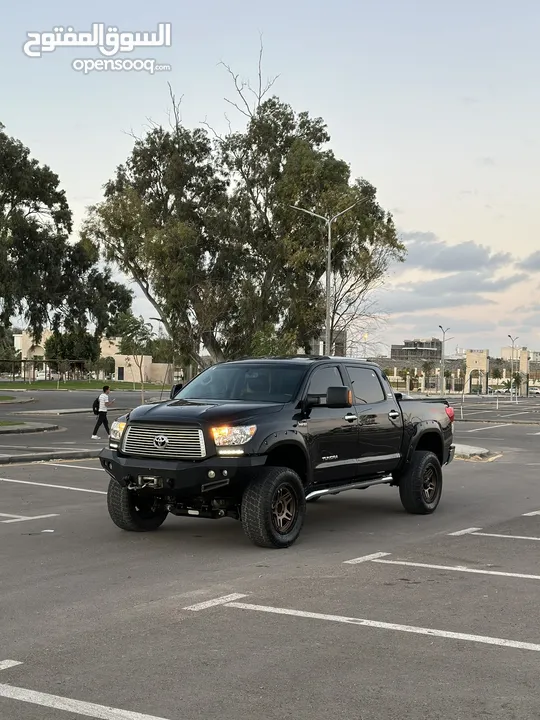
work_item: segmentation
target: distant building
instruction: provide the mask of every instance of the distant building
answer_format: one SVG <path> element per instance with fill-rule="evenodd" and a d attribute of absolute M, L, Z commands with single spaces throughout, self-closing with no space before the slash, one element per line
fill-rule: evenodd
<path fill-rule="evenodd" d="M 433 360 L 441 360 L 442 354 L 442 340 L 434 337 L 427 339 L 421 339 L 405 340 L 402 345 L 391 345 L 391 351 L 390 358 L 394 360 L 415 360 L 419 362 L 423 362 Z"/>

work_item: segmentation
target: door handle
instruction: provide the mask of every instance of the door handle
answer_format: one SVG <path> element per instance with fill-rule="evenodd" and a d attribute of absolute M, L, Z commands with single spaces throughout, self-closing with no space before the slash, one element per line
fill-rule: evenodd
<path fill-rule="evenodd" d="M 397 411 L 393 410 L 388 413 L 388 415 L 389 419 L 394 420 L 398 419 L 400 416 L 400 415 Z"/>
<path fill-rule="evenodd" d="M 353 421 L 358 419 L 358 416 L 351 413 L 346 414 L 343 419 L 349 422 L 353 422 Z"/>

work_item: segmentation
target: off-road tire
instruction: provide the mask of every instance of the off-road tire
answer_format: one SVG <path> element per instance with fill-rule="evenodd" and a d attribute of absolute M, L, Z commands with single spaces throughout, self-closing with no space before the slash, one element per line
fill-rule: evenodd
<path fill-rule="evenodd" d="M 401 502 L 406 511 L 412 514 L 430 514 L 435 511 L 441 499 L 443 482 L 443 475 L 441 465 L 436 455 L 428 451 L 415 451 L 410 464 L 399 480 L 399 489 Z"/>
<path fill-rule="evenodd" d="M 108 489 L 107 498 L 107 505 L 109 514 L 115 525 L 126 531 L 139 532 L 155 531 L 163 524 L 169 513 L 165 510 L 138 509 L 137 501 L 140 497 L 136 491 L 129 490 L 121 485 L 117 480 L 111 478 Z M 151 501 L 151 495 L 148 499 Z"/>
<path fill-rule="evenodd" d="M 241 520 L 244 531 L 248 538 L 257 546 L 269 548 L 287 548 L 295 542 L 300 534 L 305 520 L 306 510 L 305 490 L 299 476 L 291 469 L 284 467 L 263 467 L 248 485 L 243 495 L 241 506 Z M 280 520 L 279 516 L 279 493 L 285 497 L 290 496 L 291 517 L 291 521 L 280 530 L 276 527 Z M 287 501 L 282 501 L 281 507 L 285 507 Z"/>

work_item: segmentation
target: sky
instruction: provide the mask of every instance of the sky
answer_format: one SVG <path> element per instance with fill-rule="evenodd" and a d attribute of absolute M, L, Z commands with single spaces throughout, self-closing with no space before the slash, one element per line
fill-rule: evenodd
<path fill-rule="evenodd" d="M 364 177 L 377 187 L 380 205 L 393 213 L 399 233 L 409 250 L 407 261 L 392 270 L 377 303 L 388 316 L 376 339 L 383 350 L 407 338 L 440 335 L 439 325 L 450 328 L 451 346 L 488 350 L 496 356 L 512 334 L 518 345 L 540 350 L 540 217 L 537 208 L 540 186 L 540 82 L 539 0 L 452 0 L 333 0 L 275 0 L 271 3 L 242 0 L 207 0 L 203 3 L 126 1 L 82 3 L 28 0 L 23 4 L 3 7 L 0 35 L 0 119 L 8 134 L 20 139 L 40 162 L 48 164 L 59 176 L 78 226 L 88 205 L 102 200 L 102 187 L 132 150 L 131 131 L 142 135 L 151 120 L 166 123 L 169 106 L 168 82 L 182 101 L 182 121 L 192 127 L 208 119 L 217 128 L 224 126 L 225 96 L 231 97 L 231 83 L 220 62 L 225 61 L 244 77 L 255 77 L 261 32 L 264 46 L 264 73 L 279 77 L 273 90 L 298 111 L 305 110 L 326 120 L 334 152 L 350 164 L 353 177 Z M 99 57 L 95 48 L 63 48 L 31 58 L 22 51 L 29 32 L 50 32 L 56 25 L 89 32 L 93 23 L 105 23 L 124 31 L 155 31 L 159 22 L 172 24 L 172 46 L 133 52 L 130 57 L 151 58 L 172 68 L 166 72 L 75 72 L 72 60 Z M 135 300 L 134 310 L 147 316 L 153 314 L 142 298 Z"/>

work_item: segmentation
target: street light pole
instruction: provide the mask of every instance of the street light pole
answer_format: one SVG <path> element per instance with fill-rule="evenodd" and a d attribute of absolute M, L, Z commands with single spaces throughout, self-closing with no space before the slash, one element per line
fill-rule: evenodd
<path fill-rule="evenodd" d="M 446 334 L 450 328 L 444 329 L 441 324 L 439 327 L 441 329 L 443 338 L 442 340 L 441 357 L 441 394 L 444 395 L 446 390 L 445 383 L 445 350 Z"/>
<path fill-rule="evenodd" d="M 326 269 L 326 308 L 325 349 L 327 355 L 332 355 L 332 349 L 331 345 L 332 341 L 331 322 L 332 322 L 331 303 L 331 270 L 332 248 L 332 223 L 339 217 L 354 208 L 362 200 L 358 200 L 350 206 L 344 210 L 331 217 L 323 216 L 306 209 L 300 207 L 296 205 L 291 205 L 290 207 L 322 220 L 327 224 L 327 246 Z"/>
<path fill-rule="evenodd" d="M 514 385 L 514 354 L 515 342 L 520 338 L 516 337 L 514 338 L 509 334 L 508 336 L 511 341 L 512 345 L 511 356 L 511 368 L 510 391 L 510 401 L 512 401 L 512 392 Z M 516 389 L 516 401 L 517 399 L 517 387 Z"/>

